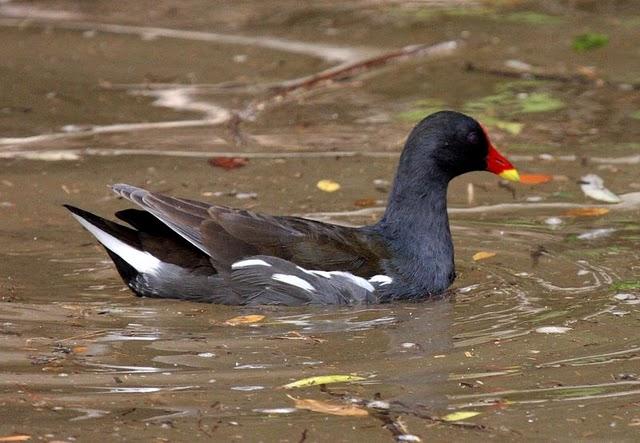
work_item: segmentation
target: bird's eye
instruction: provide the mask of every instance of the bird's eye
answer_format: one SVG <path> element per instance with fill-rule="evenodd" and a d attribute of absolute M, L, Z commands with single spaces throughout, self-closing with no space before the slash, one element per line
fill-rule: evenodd
<path fill-rule="evenodd" d="M 478 143 L 479 141 L 479 136 L 477 132 L 473 131 L 467 134 L 467 142 L 470 144 L 474 145 Z"/>

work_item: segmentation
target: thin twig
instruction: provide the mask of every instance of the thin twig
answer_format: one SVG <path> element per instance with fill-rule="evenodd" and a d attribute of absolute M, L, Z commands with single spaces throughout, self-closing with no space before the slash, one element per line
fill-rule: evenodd
<path fill-rule="evenodd" d="M 605 86 L 628 90 L 640 90 L 640 83 L 631 83 L 617 82 L 600 78 L 595 78 L 585 74 L 577 73 L 568 75 L 566 74 L 543 71 L 539 69 L 519 70 L 504 69 L 485 67 L 479 66 L 468 61 L 465 65 L 465 71 L 470 72 L 488 74 L 501 77 L 512 78 L 519 78 L 535 80 L 545 80 L 583 85 L 590 85 L 599 87 Z"/>

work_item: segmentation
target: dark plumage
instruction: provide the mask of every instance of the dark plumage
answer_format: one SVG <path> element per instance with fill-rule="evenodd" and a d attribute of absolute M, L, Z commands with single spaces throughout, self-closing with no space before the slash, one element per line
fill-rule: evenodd
<path fill-rule="evenodd" d="M 109 221 L 77 208 L 66 206 L 81 224 L 104 245 L 123 279 L 137 295 L 229 304 L 279 304 L 283 305 L 376 303 L 402 299 L 424 299 L 444 292 L 455 279 L 454 255 L 446 207 L 447 186 L 451 179 L 468 171 L 487 170 L 517 181 L 517 173 L 511 164 L 494 149 L 482 127 L 473 119 L 460 113 L 444 111 L 428 116 L 414 128 L 406 142 L 384 216 L 378 223 L 360 228 L 344 227 L 296 217 L 272 216 L 153 193 L 130 185 L 118 184 L 112 187 L 116 193 L 142 207 L 118 212 L 116 216 L 133 228 Z"/>

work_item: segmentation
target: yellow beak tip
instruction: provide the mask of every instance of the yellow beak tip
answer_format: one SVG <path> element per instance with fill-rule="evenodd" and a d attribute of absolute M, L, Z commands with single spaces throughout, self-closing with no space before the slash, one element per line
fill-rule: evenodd
<path fill-rule="evenodd" d="M 509 169 L 502 171 L 499 175 L 501 178 L 512 181 L 517 182 L 521 181 L 520 180 L 519 172 L 515 169 Z"/>

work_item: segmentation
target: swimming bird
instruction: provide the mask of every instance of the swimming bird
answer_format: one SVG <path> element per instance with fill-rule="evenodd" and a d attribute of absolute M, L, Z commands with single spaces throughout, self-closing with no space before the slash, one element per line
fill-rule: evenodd
<path fill-rule="evenodd" d="M 73 206 L 65 205 L 80 224 L 96 237 L 108 253 L 125 283 L 137 296 L 179 299 L 233 305 L 325 305 L 382 303 L 397 300 L 423 300 L 442 294 L 455 280 L 454 252 L 447 213 L 447 187 L 452 178 L 471 171 L 489 171 L 509 180 L 518 181 L 520 176 L 513 166 L 493 145 L 483 127 L 471 117 L 452 111 L 441 111 L 428 116 L 416 125 L 409 135 L 401 155 L 385 212 L 377 223 L 362 227 L 347 227 L 291 216 L 275 216 L 164 195 L 126 184 L 112 185 L 114 193 L 138 205 L 141 209 L 125 209 L 114 214 L 128 226 L 105 219 Z"/>

